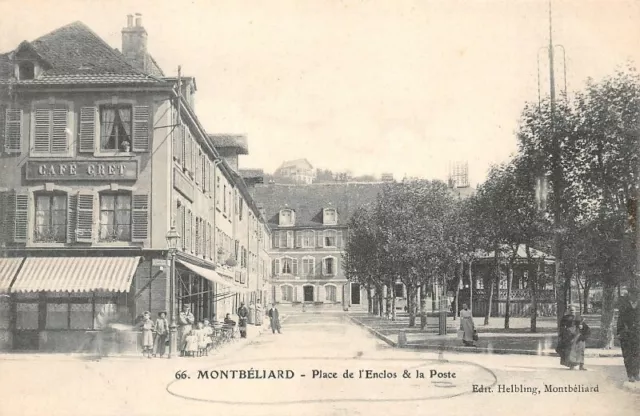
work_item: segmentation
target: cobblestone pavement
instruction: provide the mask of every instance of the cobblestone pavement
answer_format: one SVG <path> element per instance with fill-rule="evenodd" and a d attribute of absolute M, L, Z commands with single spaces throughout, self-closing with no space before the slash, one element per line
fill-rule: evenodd
<path fill-rule="evenodd" d="M 448 415 L 520 415 L 549 414 L 618 415 L 637 414 L 640 395 L 623 389 L 623 368 L 620 358 L 596 358 L 588 360 L 588 372 L 570 371 L 560 367 L 555 357 L 422 352 L 393 349 L 351 322 L 342 313 L 326 314 L 301 313 L 290 317 L 284 322 L 282 334 L 265 333 L 237 346 L 234 353 L 199 358 L 155 359 L 110 359 L 99 361 L 47 359 L 29 360 L 0 360 L 0 382 L 5 400 L 0 401 L 0 415 L 179 415 L 190 414 L 277 415 L 368 415 L 429 414 L 440 411 Z M 273 372 L 292 379 L 232 379 L 233 370 L 257 370 L 258 377 L 267 377 Z M 561 388 L 577 385 L 599 390 L 591 393 L 565 393 L 545 391 L 545 385 Z M 354 378 L 344 378 L 345 371 L 352 373 Z M 481 387 L 488 392 L 472 392 Z"/>

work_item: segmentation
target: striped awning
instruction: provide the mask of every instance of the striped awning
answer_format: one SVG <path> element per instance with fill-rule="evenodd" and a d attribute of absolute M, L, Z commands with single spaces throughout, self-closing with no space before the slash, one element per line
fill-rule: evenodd
<path fill-rule="evenodd" d="M 22 256 L 17 258 L 0 258 L 0 293 L 5 293 L 9 292 L 9 288 L 13 279 L 21 264 L 24 258 Z"/>
<path fill-rule="evenodd" d="M 139 263 L 140 257 L 32 257 L 26 259 L 12 287 L 10 292 L 37 292 L 41 291 L 60 292 L 81 292 L 104 291 L 122 292 L 129 291 L 134 274 Z"/>
<path fill-rule="evenodd" d="M 206 279 L 215 283 L 220 284 L 225 287 L 229 287 L 233 292 L 247 292 L 250 290 L 242 286 L 236 284 L 231 279 L 226 279 L 219 275 L 216 271 L 195 265 L 188 262 L 187 261 L 177 260 L 177 262 L 183 265 L 190 270 Z"/>

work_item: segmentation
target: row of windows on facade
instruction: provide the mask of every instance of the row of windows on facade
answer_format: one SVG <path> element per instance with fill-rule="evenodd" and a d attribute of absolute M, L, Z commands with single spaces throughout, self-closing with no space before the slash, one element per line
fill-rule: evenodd
<path fill-rule="evenodd" d="M 1 216 L 4 220 L 5 241 L 17 243 L 26 243 L 29 239 L 29 212 L 33 210 L 33 242 L 54 243 L 95 242 L 94 223 L 97 223 L 97 240 L 103 242 L 127 241 L 132 242 L 144 242 L 148 237 L 149 223 L 149 197 L 147 193 L 105 191 L 97 193 L 88 191 L 70 192 L 33 192 L 33 199 L 28 191 L 2 192 Z M 95 213 L 99 216 L 96 222 Z"/>
<path fill-rule="evenodd" d="M 343 235 L 343 230 L 303 230 L 297 231 L 289 230 L 273 231 L 273 248 L 311 248 L 318 247 L 343 248 L 345 239 Z"/>
<path fill-rule="evenodd" d="M 72 155 L 76 142 L 78 153 L 94 153 L 105 152 L 109 154 L 116 152 L 148 152 L 150 143 L 150 135 L 153 131 L 150 107 L 126 104 L 80 107 L 76 141 L 70 121 L 71 105 L 62 103 L 48 104 L 35 103 L 32 111 L 30 153 L 36 155 Z M 8 108 L 0 104 L 0 137 L 5 153 L 21 154 L 23 143 L 30 136 L 23 123 L 24 109 Z"/>
<path fill-rule="evenodd" d="M 280 287 L 281 297 L 281 301 L 286 302 L 292 302 L 303 301 L 304 295 L 302 299 L 298 299 L 297 293 L 291 285 L 284 285 Z M 325 297 L 324 301 L 331 302 L 337 302 L 337 288 L 333 285 L 327 285 L 323 287 L 325 292 Z"/>
<path fill-rule="evenodd" d="M 315 276 L 319 275 L 324 276 L 333 276 L 337 275 L 338 269 L 338 262 L 336 257 L 329 256 L 319 260 L 316 265 L 316 259 L 312 257 L 305 257 L 299 260 L 300 259 L 286 257 L 278 258 L 272 260 L 272 269 L 273 275 L 311 276 Z"/>
<path fill-rule="evenodd" d="M 296 222 L 296 213 L 294 209 L 285 208 L 279 211 L 279 216 L 278 225 L 283 226 L 294 226 Z M 324 225 L 336 225 L 338 219 L 337 214 L 337 210 L 334 208 L 323 208 L 322 213 L 322 221 Z"/>

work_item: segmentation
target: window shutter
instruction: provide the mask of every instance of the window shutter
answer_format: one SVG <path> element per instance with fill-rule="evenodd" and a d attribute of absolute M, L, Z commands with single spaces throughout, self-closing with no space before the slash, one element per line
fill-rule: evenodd
<path fill-rule="evenodd" d="M 8 204 L 8 200 L 9 192 L 0 192 L 0 246 L 5 245 L 9 238 L 8 227 L 8 223 L 9 211 L 7 206 Z M 0 120 L 3 114 L 0 110 Z"/>
<path fill-rule="evenodd" d="M 183 160 L 182 156 L 184 145 L 184 126 L 180 126 L 174 130 L 173 138 L 174 148 L 173 155 L 173 159 L 179 162 Z"/>
<path fill-rule="evenodd" d="M 192 149 L 191 151 L 192 145 L 192 141 L 190 133 L 183 125 L 184 133 L 184 138 L 185 142 L 184 149 L 184 166 L 188 171 L 192 171 Z"/>
<path fill-rule="evenodd" d="M 132 150 L 135 152 L 145 152 L 149 150 L 151 127 L 150 129 L 151 119 L 151 112 L 149 106 L 133 106 L 133 124 L 132 128 L 133 132 L 132 145 Z"/>
<path fill-rule="evenodd" d="M 338 248 L 342 248 L 343 244 L 343 238 L 342 240 L 343 234 L 341 230 L 338 230 L 336 234 L 336 247 Z"/>
<path fill-rule="evenodd" d="M 273 248 L 279 248 L 279 231 L 275 231 L 273 234 Z"/>
<path fill-rule="evenodd" d="M 201 182 L 201 160 L 200 155 L 198 151 L 196 151 L 195 154 L 195 180 L 196 184 L 200 184 Z"/>
<path fill-rule="evenodd" d="M 273 275 L 280 275 L 280 259 L 274 259 L 273 262 Z"/>
<path fill-rule="evenodd" d="M 318 231 L 316 235 L 317 243 L 317 247 L 324 247 L 324 235 L 323 231 Z"/>
<path fill-rule="evenodd" d="M 184 247 L 185 251 L 191 251 L 191 225 L 192 215 L 190 210 L 187 210 L 185 217 L 184 243 Z"/>
<path fill-rule="evenodd" d="M 94 202 L 95 198 L 93 192 L 84 191 L 80 191 L 77 196 L 77 223 L 76 242 L 92 243 L 93 239 L 93 235 L 92 235 L 94 220 Z"/>
<path fill-rule="evenodd" d="M 304 231 L 297 231 L 296 234 L 296 247 L 298 248 L 302 247 L 302 240 Z"/>
<path fill-rule="evenodd" d="M 315 259 L 311 258 L 310 260 L 309 258 L 309 273 L 311 276 L 315 276 L 316 272 L 314 271 L 316 270 L 315 265 Z"/>
<path fill-rule="evenodd" d="M 207 225 L 208 229 L 207 238 L 208 236 L 208 242 L 207 242 L 209 249 L 209 259 L 213 259 L 213 253 L 214 251 L 212 233 L 212 226 L 209 222 Z"/>
<path fill-rule="evenodd" d="M 6 107 L 2 106 L 0 106 L 0 144 L 4 147 L 6 146 L 4 141 L 5 137 L 6 121 L 6 111 L 7 111 Z"/>
<path fill-rule="evenodd" d="M 191 253 L 195 253 L 195 248 L 197 241 L 197 218 L 192 211 L 190 218 L 191 217 L 190 221 L 191 223 L 191 245 L 190 249 Z"/>
<path fill-rule="evenodd" d="M 20 109 L 7 109 L 6 112 L 4 134 L 4 148 L 6 153 L 21 153 L 22 133 L 22 119 L 23 111 Z M 2 124 L 1 119 L 0 121 L 0 127 Z"/>
<path fill-rule="evenodd" d="M 295 257 L 292 261 L 292 274 L 295 276 L 299 275 L 298 274 L 298 259 L 295 259 Z"/>
<path fill-rule="evenodd" d="M 50 149 L 49 143 L 50 121 L 50 110 L 46 108 L 36 108 L 34 116 L 34 136 L 33 151 L 38 152 L 47 153 Z"/>
<path fill-rule="evenodd" d="M 149 193 L 132 193 L 132 200 L 132 242 L 144 242 L 148 239 L 149 233 Z"/>
<path fill-rule="evenodd" d="M 79 145 L 79 151 L 93 153 L 95 146 L 96 127 L 97 111 L 97 107 L 82 107 L 80 111 Z"/>
<path fill-rule="evenodd" d="M 287 231 L 287 248 L 293 248 L 294 246 L 294 232 L 292 231 Z"/>
<path fill-rule="evenodd" d="M 27 192 L 11 192 L 7 194 L 7 205 L 6 203 L 8 227 L 8 241 L 16 243 L 27 243 L 28 225 L 28 202 L 29 198 Z"/>
<path fill-rule="evenodd" d="M 51 153 L 66 153 L 68 150 L 69 142 L 67 133 L 68 119 L 68 108 L 64 107 L 56 107 L 52 109 L 52 123 L 51 146 Z"/>
<path fill-rule="evenodd" d="M 72 243 L 76 242 L 76 231 L 78 220 L 78 195 L 69 193 L 67 196 L 67 243 Z"/>
<path fill-rule="evenodd" d="M 321 262 L 321 269 L 322 275 L 326 275 L 326 270 L 325 263 L 326 259 L 322 259 Z"/>

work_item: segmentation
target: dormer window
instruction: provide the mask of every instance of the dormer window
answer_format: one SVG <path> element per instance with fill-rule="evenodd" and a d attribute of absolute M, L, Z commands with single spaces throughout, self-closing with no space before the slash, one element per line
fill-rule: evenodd
<path fill-rule="evenodd" d="M 325 208 L 323 212 L 323 224 L 328 225 L 333 225 L 337 224 L 337 214 L 336 209 L 332 208 Z"/>
<path fill-rule="evenodd" d="M 30 61 L 23 61 L 18 64 L 18 80 L 31 80 L 35 78 L 35 64 Z"/>
<path fill-rule="evenodd" d="M 295 223 L 295 211 L 294 211 L 290 209 L 284 209 L 280 211 L 279 220 L 279 225 L 282 226 L 293 226 Z"/>

